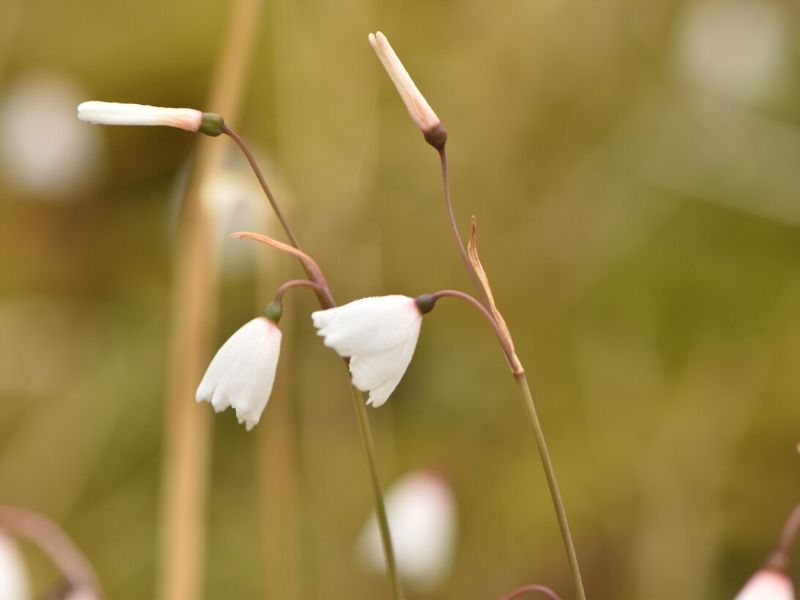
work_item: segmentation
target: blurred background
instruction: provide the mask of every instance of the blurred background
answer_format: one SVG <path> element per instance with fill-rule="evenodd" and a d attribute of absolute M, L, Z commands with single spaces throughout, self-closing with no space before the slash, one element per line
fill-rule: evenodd
<path fill-rule="evenodd" d="M 569 514 L 591 599 L 729 599 L 765 558 L 799 493 L 800 389 L 800 60 L 798 7 L 787 0 L 586 1 L 424 2 L 263 0 L 234 125 L 253 146 L 304 247 L 321 262 L 339 301 L 390 293 L 416 294 L 469 285 L 445 222 L 436 154 L 424 143 L 367 43 L 367 32 L 383 30 L 448 129 L 454 209 L 463 231 L 477 214 L 481 257 L 532 383 Z M 198 137 L 167 128 L 100 128 L 76 121 L 75 105 L 89 99 L 207 108 L 233 2 L 3 0 L 0 24 L 0 502 L 31 507 L 58 521 L 90 558 L 111 600 L 156 598 L 172 341 L 181 197 Z M 210 440 L 202 598 L 388 598 L 384 577 L 361 568 L 354 547 L 373 502 L 349 393 L 336 356 L 322 346 L 310 324 L 314 296 L 297 291 L 288 298 L 277 387 L 258 427 L 248 435 L 229 411 L 212 418 L 207 404 L 186 409 L 208 416 Z M 386 485 L 411 471 L 431 468 L 447 479 L 458 507 L 458 540 L 450 573 L 433 591 L 409 592 L 409 598 L 496 598 L 525 583 L 545 583 L 570 598 L 569 574 L 524 407 L 489 328 L 466 306 L 444 302 L 427 318 L 408 373 L 385 408 L 369 409 Z M 213 326 L 203 360 L 265 304 L 281 281 L 302 275 L 292 259 L 224 236 L 243 227 L 281 236 L 230 139 L 216 139 L 227 155 L 205 188 Z M 54 569 L 32 546 L 23 545 L 35 591 L 45 589 Z"/>

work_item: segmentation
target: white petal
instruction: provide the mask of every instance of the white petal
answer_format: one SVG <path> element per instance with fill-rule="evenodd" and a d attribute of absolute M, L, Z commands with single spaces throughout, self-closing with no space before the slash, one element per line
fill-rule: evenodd
<path fill-rule="evenodd" d="M 784 574 L 776 571 L 766 569 L 762 569 L 752 576 L 745 586 L 733 600 L 794 600 L 794 593 L 793 586 L 790 579 Z"/>
<path fill-rule="evenodd" d="M 417 472 L 403 477 L 390 487 L 386 496 L 386 508 L 394 543 L 398 571 L 403 580 L 418 592 L 430 593 L 446 579 L 452 567 L 457 535 L 457 511 L 454 497 L 450 488 L 442 478 L 431 472 Z M 363 528 L 356 547 L 357 555 L 363 564 L 373 570 L 382 571 L 385 567 L 381 542 L 376 521 L 373 513 Z"/>
<path fill-rule="evenodd" d="M 282 333 L 276 325 L 264 317 L 259 317 L 245 324 L 226 341 L 214 357 L 197 391 L 196 398 L 198 402 L 209 401 L 217 412 L 231 406 L 235 410 L 238 421 L 245 424 L 248 431 L 257 424 L 266 405 L 273 385 L 279 356 Z"/>
<path fill-rule="evenodd" d="M 136 104 L 94 101 L 82 102 L 78 107 L 78 118 L 94 124 L 117 125 L 166 126 L 179 128 L 194 132 L 198 131 L 202 122 L 202 112 L 194 109 L 182 108 L 167 108 Z"/>
<path fill-rule="evenodd" d="M 27 600 L 30 596 L 30 584 L 24 561 L 16 545 L 9 537 L 0 532 L 0 600 Z"/>
<path fill-rule="evenodd" d="M 413 299 L 402 295 L 363 298 L 329 310 L 313 312 L 312 317 L 314 324 L 319 330 L 319 335 L 325 337 L 325 345 L 334 349 L 342 356 L 352 356 L 364 353 L 379 352 L 403 343 L 410 327 L 421 320 L 421 315 Z"/>
<path fill-rule="evenodd" d="M 402 295 L 381 296 L 357 300 L 343 306 L 313 313 L 312 318 L 319 335 L 323 336 L 325 345 L 334 349 L 342 356 L 350 358 L 350 370 L 353 376 L 353 384 L 360 390 L 370 392 L 367 403 L 376 407 L 383 404 L 394 390 L 408 367 L 414 352 L 420 331 L 422 316 L 413 299 Z"/>

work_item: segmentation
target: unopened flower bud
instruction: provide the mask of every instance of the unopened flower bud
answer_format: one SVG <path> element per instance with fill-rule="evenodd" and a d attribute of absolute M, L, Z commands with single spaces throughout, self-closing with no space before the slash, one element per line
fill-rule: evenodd
<path fill-rule="evenodd" d="M 380 31 L 375 34 L 369 33 L 369 41 L 388 74 L 392 80 L 408 110 L 411 117 L 423 133 L 427 142 L 438 149 L 443 148 L 447 139 L 447 135 L 438 117 L 413 81 L 387 39 Z"/>
<path fill-rule="evenodd" d="M 168 108 L 137 104 L 94 101 L 82 102 L 78 107 L 78 118 L 88 123 L 110 125 L 155 126 L 166 126 L 178 128 L 193 132 L 201 131 L 201 126 L 205 125 L 204 120 L 205 114 L 198 110 L 185 108 Z"/>

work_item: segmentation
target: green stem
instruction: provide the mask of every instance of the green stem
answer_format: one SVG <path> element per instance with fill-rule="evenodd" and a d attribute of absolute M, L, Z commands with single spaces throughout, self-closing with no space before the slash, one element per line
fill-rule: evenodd
<path fill-rule="evenodd" d="M 563 502 L 558 487 L 554 470 L 549 455 L 544 435 L 526 375 L 523 371 L 515 376 L 523 395 L 533 428 L 541 460 L 559 525 L 561 534 L 566 551 L 573 580 L 577 600 L 586 600 L 579 566 Z"/>
<path fill-rule="evenodd" d="M 360 392 L 351 385 L 356 413 L 363 444 L 367 455 L 375 501 L 376 510 L 386 562 L 387 572 L 395 600 L 403 600 L 397 575 L 393 547 L 379 474 L 377 457 L 371 429 L 367 415 L 364 400 Z M 243 153 L 257 178 L 271 206 L 291 243 L 293 249 L 292 253 L 299 258 L 306 274 L 316 285 L 314 289 L 321 307 L 327 309 L 336 306 L 324 276 L 316 263 L 302 249 L 296 237 L 288 224 L 253 155 L 246 143 L 235 131 L 226 126 L 223 132 L 231 137 Z M 240 237 L 249 237 L 288 251 L 292 250 L 282 244 L 264 236 L 249 234 Z M 293 282 L 292 285 L 306 285 Z M 350 381 L 349 370 L 347 376 Z"/>
<path fill-rule="evenodd" d="M 388 577 L 392 587 L 393 597 L 397 600 L 402 600 L 402 595 L 397 574 L 395 558 L 391 538 L 390 528 L 387 516 L 380 478 L 377 455 L 362 393 L 356 387 L 351 385 L 352 398 L 365 451 L 367 455 L 371 480 L 373 487 L 377 521 L 380 531 Z"/>

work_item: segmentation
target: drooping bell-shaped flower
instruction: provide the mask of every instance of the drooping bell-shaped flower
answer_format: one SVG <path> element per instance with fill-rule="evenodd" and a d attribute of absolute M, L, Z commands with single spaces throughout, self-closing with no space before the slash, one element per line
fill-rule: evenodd
<path fill-rule="evenodd" d="M 444 479 L 433 472 L 423 471 L 409 474 L 394 483 L 387 492 L 386 506 L 396 557 L 398 571 L 402 579 L 417 591 L 425 593 L 435 590 L 449 575 L 453 563 L 457 533 L 457 512 L 455 500 L 450 487 Z M 365 567 L 381 572 L 386 567 L 375 514 L 372 514 L 364 526 L 356 545 L 356 556 Z"/>
<path fill-rule="evenodd" d="M 178 128 L 193 132 L 200 132 L 214 136 L 222 134 L 223 119 L 214 113 L 205 113 L 196 109 L 182 108 L 169 108 L 138 104 L 96 101 L 82 102 L 78 107 L 78 119 L 94 124 L 142 126 L 165 126 Z"/>
<path fill-rule="evenodd" d="M 230 406 L 234 408 L 239 423 L 244 423 L 248 432 L 258 423 L 269 398 L 273 386 L 280 350 L 282 334 L 276 323 L 266 317 L 258 317 L 245 324 L 230 337 L 217 352 L 210 364 L 196 392 L 196 402 L 208 401 L 217 413 Z"/>
<path fill-rule="evenodd" d="M 401 294 L 359 299 L 342 306 L 312 313 L 313 324 L 324 339 L 325 345 L 333 349 L 340 355 L 350 359 L 349 365 L 353 383 L 360 391 L 369 392 L 368 404 L 377 407 L 385 403 L 400 381 L 412 358 L 418 338 L 423 315 L 414 299 Z"/>
<path fill-rule="evenodd" d="M 786 574 L 780 571 L 768 568 L 763 568 L 754 574 L 748 581 L 744 587 L 737 595 L 734 600 L 794 600 L 795 596 L 792 582 Z"/>

